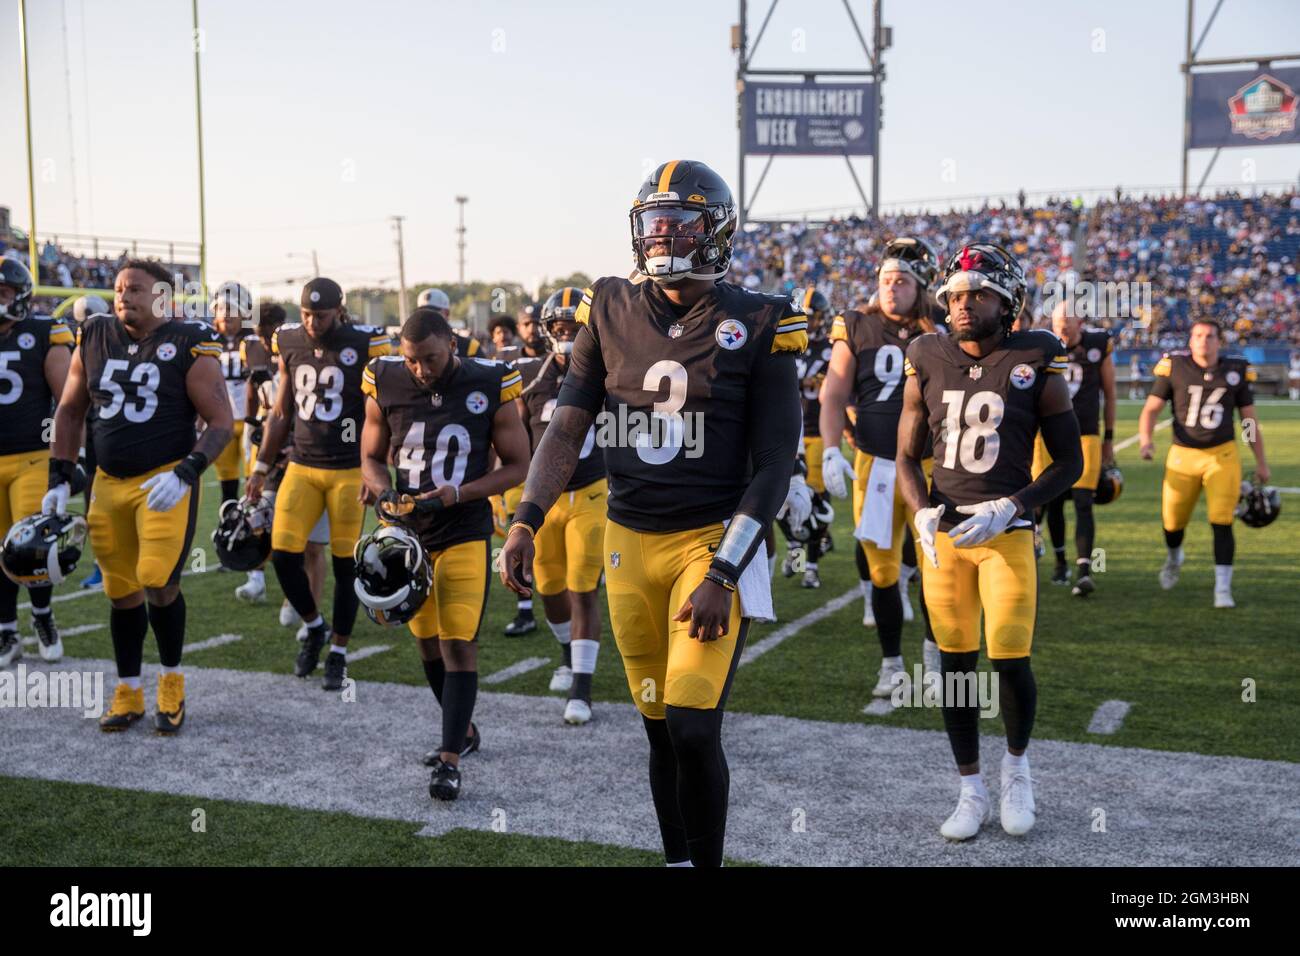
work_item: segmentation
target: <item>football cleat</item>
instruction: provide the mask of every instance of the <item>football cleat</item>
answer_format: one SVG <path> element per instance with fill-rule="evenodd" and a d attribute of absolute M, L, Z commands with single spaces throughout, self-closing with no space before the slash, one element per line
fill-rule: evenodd
<path fill-rule="evenodd" d="M 561 665 L 555 669 L 549 685 L 549 690 L 553 692 L 563 692 L 567 693 L 571 688 L 573 683 L 573 674 L 571 668 L 565 665 Z"/>
<path fill-rule="evenodd" d="M 430 781 L 429 792 L 432 798 L 443 801 L 452 801 L 458 797 L 461 785 L 461 776 L 458 768 L 438 759 L 434 765 Z"/>
<path fill-rule="evenodd" d="M 941 835 L 950 841 L 964 841 L 975 837 L 982 826 L 991 820 L 991 805 L 987 795 L 963 788 L 959 796 L 957 807 L 947 820 L 941 825 Z"/>
<path fill-rule="evenodd" d="M 6 667 L 13 662 L 19 660 L 22 655 L 22 648 L 21 641 L 16 630 L 7 629 L 0 632 L 0 668 Z"/>
<path fill-rule="evenodd" d="M 572 698 L 567 701 L 563 718 L 566 723 L 572 725 L 584 725 L 592 719 L 592 709 L 590 703 L 579 698 Z"/>
<path fill-rule="evenodd" d="M 831 532 L 827 530 L 822 540 L 822 544 L 821 549 L 823 554 L 828 554 L 834 551 L 834 542 Z"/>
<path fill-rule="evenodd" d="M 1010 767 L 1004 762 L 1001 769 L 1001 789 L 1000 802 L 1002 827 L 1009 834 L 1015 836 L 1024 835 L 1033 827 L 1036 819 L 1031 779 L 1027 763 L 1016 767 Z"/>
<path fill-rule="evenodd" d="M 465 742 L 459 755 L 463 758 L 479 750 L 481 742 L 481 732 L 471 720 L 470 729 L 471 733 L 467 734 Z M 440 750 L 435 750 L 427 753 L 423 759 L 424 766 L 433 767 L 440 761 Z"/>
<path fill-rule="evenodd" d="M 1216 587 L 1214 593 L 1214 608 L 1234 608 L 1235 604 L 1230 589 Z"/>
<path fill-rule="evenodd" d="M 537 629 L 536 620 L 532 612 L 519 611 L 514 619 L 504 627 L 504 634 L 509 637 L 521 637 Z"/>
<path fill-rule="evenodd" d="M 99 724 L 101 731 L 112 732 L 124 730 L 137 720 L 143 717 L 145 712 L 143 687 L 132 690 L 125 682 L 117 684 L 109 710 L 100 717 Z"/>
<path fill-rule="evenodd" d="M 1051 579 L 1052 585 L 1065 586 L 1069 586 L 1070 582 L 1070 573 L 1067 565 L 1063 562 L 1059 562 L 1055 565 Z"/>
<path fill-rule="evenodd" d="M 1035 560 L 1039 560 L 1045 555 L 1046 549 L 1045 543 L 1038 525 L 1035 524 L 1033 532 L 1033 544 Z"/>
<path fill-rule="evenodd" d="M 235 589 L 234 595 L 237 599 L 246 603 L 257 604 L 264 603 L 266 596 L 266 590 L 263 576 L 254 577 L 250 575 L 247 581 Z"/>
<path fill-rule="evenodd" d="M 301 644 L 306 640 L 309 629 L 305 623 L 299 626 L 294 638 Z"/>
<path fill-rule="evenodd" d="M 333 691 L 341 689 L 346 675 L 346 659 L 345 655 L 332 650 L 326 657 L 322 682 L 322 690 Z"/>
<path fill-rule="evenodd" d="M 1163 590 L 1170 590 L 1178 583 L 1181 567 L 1183 562 L 1181 558 L 1176 560 L 1171 553 L 1166 559 L 1165 563 L 1159 574 L 1159 583 Z"/>
<path fill-rule="evenodd" d="M 1073 596 L 1080 597 L 1086 597 L 1095 592 L 1096 586 L 1090 574 L 1084 574 L 1075 583 L 1071 592 Z"/>
<path fill-rule="evenodd" d="M 81 587 L 85 589 L 89 589 L 102 588 L 103 582 L 102 572 L 97 563 L 96 563 L 91 574 L 82 580 Z"/>
<path fill-rule="evenodd" d="M 905 668 L 901 663 L 895 665 L 885 660 L 881 666 L 876 685 L 872 688 L 872 697 L 887 698 L 892 695 L 895 687 L 902 683 L 906 683 L 908 678 Z"/>
<path fill-rule="evenodd" d="M 185 718 L 184 677 L 181 673 L 165 673 L 160 675 L 157 692 L 157 710 L 154 720 L 155 732 L 161 735 L 172 735 L 180 730 Z"/>
<path fill-rule="evenodd" d="M 325 646 L 331 636 L 331 630 L 328 624 L 323 623 L 315 628 L 309 628 L 297 657 L 295 667 L 295 675 L 300 678 L 305 678 L 311 675 L 318 664 L 321 651 Z"/>
<path fill-rule="evenodd" d="M 942 681 L 942 661 L 940 649 L 935 641 L 923 640 L 923 681 L 928 682 L 934 680 Z"/>
<path fill-rule="evenodd" d="M 796 573 L 795 568 L 795 561 L 798 550 L 791 549 L 781 563 L 781 569 L 783 576 L 787 578 L 791 577 Z"/>
<path fill-rule="evenodd" d="M 817 569 L 807 568 L 804 572 L 801 583 L 802 588 L 813 589 L 820 588 L 821 584 Z"/>
<path fill-rule="evenodd" d="M 292 627 L 302 623 L 301 618 L 289 602 L 286 599 L 282 604 L 279 614 L 279 622 L 282 627 Z"/>
<path fill-rule="evenodd" d="M 43 615 L 32 614 L 32 619 L 39 643 L 40 657 L 47 662 L 58 662 L 64 653 L 60 635 L 51 612 Z"/>

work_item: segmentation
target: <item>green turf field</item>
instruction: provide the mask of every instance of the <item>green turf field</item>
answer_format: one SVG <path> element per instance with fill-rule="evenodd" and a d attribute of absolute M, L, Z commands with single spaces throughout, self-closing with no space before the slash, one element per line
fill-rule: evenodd
<path fill-rule="evenodd" d="M 1118 454 L 1127 481 L 1120 501 L 1097 509 L 1097 546 L 1105 550 L 1105 571 L 1096 574 L 1098 592 L 1086 602 L 1049 583 L 1050 558 L 1040 562 L 1040 607 L 1033 657 L 1040 694 L 1034 737 L 1300 762 L 1300 672 L 1295 653 L 1300 604 L 1294 569 L 1300 561 L 1300 495 L 1284 494 L 1284 515 L 1261 531 L 1237 525 L 1235 611 L 1212 608 L 1213 567 L 1203 503 L 1198 508 L 1185 540 L 1187 560 L 1178 588 L 1164 593 L 1155 579 L 1165 554 L 1159 521 L 1160 477 L 1170 432 L 1157 432 L 1157 462 L 1140 462 L 1136 443 Z M 231 809 L 248 817 L 239 832 L 284 833 L 284 840 L 217 836 L 179 851 L 183 863 L 395 862 L 400 863 L 496 862 L 641 863 L 648 855 L 637 851 L 512 835 L 461 831 L 412 843 L 410 825 L 328 814 L 333 839 L 350 833 L 351 852 L 311 842 L 320 822 L 290 810 L 243 805 Z M 861 626 L 862 602 L 855 598 L 839 611 L 792 636 L 737 674 L 728 710 L 843 722 L 877 722 L 890 726 L 941 729 L 936 709 L 900 709 L 880 718 L 863 714 L 881 657 L 875 632 Z M 79 828 L 63 808 L 74 806 L 103 820 L 129 816 L 138 821 L 190 807 L 194 801 L 94 787 L 0 778 L 0 798 L 7 807 L 25 807 L 28 824 L 18 840 L 0 840 L 0 862 L 103 863 L 177 861 L 143 831 L 130 838 L 110 827 Z M 268 569 L 268 604 L 252 608 L 232 598 L 244 575 L 210 572 L 185 578 L 190 644 L 221 634 L 240 634 L 242 641 L 188 655 L 187 665 L 290 673 L 298 644 L 275 620 L 280 594 Z M 822 588 L 811 592 L 778 575 L 774 587 L 779 623 L 753 627 L 751 645 L 857 585 L 847 501 L 836 503 L 835 551 L 821 562 Z M 507 639 L 500 630 L 513 615 L 513 599 L 495 582 L 480 636 L 480 673 L 490 674 L 527 657 L 559 658 L 558 648 L 544 625 L 524 639 Z M 350 664 L 349 674 L 359 680 L 424 684 L 415 649 L 406 629 L 381 630 L 361 615 L 351 650 L 384 643 L 393 649 Z M 1275 485 L 1300 488 L 1300 407 L 1268 405 L 1259 409 Z M 68 658 L 112 658 L 105 598 L 94 594 L 54 604 L 59 627 L 103 626 L 64 637 Z M 628 693 L 608 628 L 593 691 L 597 700 L 627 702 Z M 1109 738 L 1087 734 L 1089 719 L 1101 701 L 1126 700 L 1133 705 L 1121 729 Z M 206 487 L 202 525 L 194 543 L 209 568 L 217 565 L 208 536 L 215 520 L 216 487 Z M 545 695 L 551 669 L 544 666 L 488 689 Z M 903 633 L 908 667 L 920 656 L 920 615 Z M 1138 405 L 1121 405 L 1117 443 L 1135 433 Z M 1257 702 L 1242 702 L 1243 680 L 1255 685 Z M 1254 460 L 1242 446 L 1247 472 Z M 30 633 L 25 611 L 20 630 Z M 158 659 L 147 645 L 146 662 Z"/>

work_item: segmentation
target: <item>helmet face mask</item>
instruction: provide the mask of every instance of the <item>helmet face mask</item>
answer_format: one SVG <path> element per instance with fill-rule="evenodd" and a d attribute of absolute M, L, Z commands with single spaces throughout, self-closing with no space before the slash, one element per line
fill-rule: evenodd
<path fill-rule="evenodd" d="M 1242 482 L 1241 495 L 1234 514 L 1250 527 L 1266 527 L 1278 518 L 1281 508 L 1281 495 L 1278 488 L 1260 484 L 1253 478 Z"/>
<path fill-rule="evenodd" d="M 563 355 L 571 353 L 577 333 L 576 310 L 583 297 L 583 290 L 573 287 L 565 287 L 549 295 L 542 308 L 540 324 L 541 334 L 549 351 Z M 553 324 L 562 321 L 566 321 L 574 324 L 571 335 L 566 339 L 561 339 L 557 336 Z"/>
<path fill-rule="evenodd" d="M 1004 330 L 1010 330 L 1024 304 L 1027 288 L 1024 272 L 1018 261 L 1003 248 L 993 243 L 981 242 L 963 246 L 950 260 L 943 273 L 943 283 L 935 292 L 936 301 L 951 313 L 947 300 L 949 293 L 977 291 L 987 289 L 998 295 L 1003 303 L 1000 322 Z"/>
<path fill-rule="evenodd" d="M 254 502 L 246 498 L 224 502 L 220 510 L 218 526 L 211 535 L 221 566 L 233 571 L 247 572 L 260 568 L 270 556 L 273 509 L 264 495 Z"/>
<path fill-rule="evenodd" d="M 432 569 L 425 550 L 414 533 L 399 525 L 388 525 L 379 528 L 359 540 L 354 551 L 356 566 L 355 593 L 372 621 L 383 626 L 393 626 L 409 622 L 420 610 L 432 589 Z"/>
<path fill-rule="evenodd" d="M 658 283 L 669 285 L 685 280 L 718 281 L 729 269 L 738 219 L 730 189 L 719 176 L 703 163 L 688 161 L 674 161 L 661 166 L 643 183 L 629 215 L 634 256 L 638 272 Z"/>
<path fill-rule="evenodd" d="M 0 552 L 0 566 L 13 583 L 29 587 L 60 584 L 74 571 L 84 548 L 87 535 L 87 523 L 80 515 L 35 514 L 22 519 L 9 529 Z"/>
<path fill-rule="evenodd" d="M 15 259 L 0 256 L 0 286 L 9 288 L 12 292 L 12 300 L 6 303 L 0 302 L 0 321 L 17 321 L 27 317 L 30 313 L 31 301 L 34 288 L 34 284 L 31 274 L 24 264 Z"/>
<path fill-rule="evenodd" d="M 924 240 L 911 237 L 898 237 L 888 242 L 884 249 L 878 275 L 888 271 L 900 271 L 912 276 L 920 287 L 917 293 L 922 293 L 933 285 L 939 271 L 939 259 L 933 248 Z"/>

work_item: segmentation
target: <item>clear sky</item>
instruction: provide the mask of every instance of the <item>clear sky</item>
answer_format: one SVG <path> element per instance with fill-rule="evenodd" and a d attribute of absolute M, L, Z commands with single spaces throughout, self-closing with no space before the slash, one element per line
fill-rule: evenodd
<path fill-rule="evenodd" d="M 627 0 L 451 2 L 444 0 L 201 0 L 210 282 L 236 277 L 275 293 L 272 281 L 309 274 L 308 253 L 317 250 L 322 270 L 346 284 L 397 284 L 391 215 L 405 215 L 407 281 L 456 278 L 455 195 L 468 195 L 467 278 L 537 280 L 578 270 L 593 274 L 624 273 L 631 265 L 626 210 L 643 176 L 661 160 L 693 157 L 710 163 L 736 187 L 735 72 L 728 27 L 738 18 L 735 0 L 701 0 L 675 9 Z M 1179 178 L 1185 5 L 1181 0 L 884 0 L 884 22 L 894 28 L 894 47 L 885 53 L 882 202 L 1054 188 L 1176 183 Z M 40 230 L 195 241 L 199 233 L 189 0 L 28 0 Z M 751 65 L 849 67 L 865 62 L 840 0 L 781 0 Z M 1300 1 L 1226 0 L 1200 56 L 1300 52 Z M 21 228 L 28 219 L 15 0 L 0 0 L 0 101 L 9 106 L 0 159 L 0 200 Z M 777 159 L 753 213 L 758 215 L 852 205 L 857 197 L 842 160 Z M 1210 182 L 1296 180 L 1300 146 L 1225 150 Z M 752 42 L 768 0 L 755 0 L 750 11 Z M 869 31 L 871 3 L 852 0 L 860 24 Z M 1209 158 L 1208 150 L 1193 156 L 1194 181 Z M 1214 4 L 1199 0 L 1198 33 Z M 857 169 L 867 189 L 871 164 L 863 159 Z M 764 159 L 749 160 L 751 189 Z"/>

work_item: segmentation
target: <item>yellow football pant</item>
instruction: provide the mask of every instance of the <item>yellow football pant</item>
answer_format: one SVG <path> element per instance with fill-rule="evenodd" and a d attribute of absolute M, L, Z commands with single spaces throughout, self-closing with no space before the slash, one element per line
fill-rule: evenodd
<path fill-rule="evenodd" d="M 586 592 L 596 590 L 603 567 L 602 551 L 606 518 L 608 489 L 607 480 L 602 478 L 582 488 L 562 493 L 547 514 L 542 528 L 536 535 L 533 567 L 535 590 L 544 597 L 565 591 Z"/>
<path fill-rule="evenodd" d="M 862 548 L 867 557 L 871 581 L 874 587 L 885 588 L 897 583 L 900 575 L 904 532 L 915 534 L 911 524 L 913 515 L 903 498 L 896 478 L 894 488 L 892 527 L 893 533 L 890 549 L 881 549 L 874 543 L 854 539 L 856 544 Z M 854 466 L 856 472 L 852 494 L 854 528 L 860 523 L 867 490 L 867 484 L 874 457 L 860 450 L 855 453 Z M 927 458 L 921 462 L 928 484 L 933 468 L 933 458 Z"/>
<path fill-rule="evenodd" d="M 1203 487 L 1206 492 L 1208 519 L 1213 524 L 1231 524 L 1241 492 L 1242 466 L 1235 442 L 1231 441 L 1206 449 L 1201 449 L 1172 445 L 1167 456 L 1162 489 L 1162 521 L 1164 529 L 1174 531 L 1186 528 Z"/>
<path fill-rule="evenodd" d="M 922 580 L 930 622 L 938 646 L 946 652 L 967 652 L 980 650 L 981 611 L 989 659 L 1023 658 L 1030 654 L 1036 617 L 1037 591 L 1037 572 L 1031 529 L 1019 529 L 1004 533 L 982 546 L 956 549 L 946 531 L 936 532 L 936 548 L 939 567 L 934 569 L 926 558 L 921 560 Z"/>
<path fill-rule="evenodd" d="M 409 629 L 416 638 L 471 641 L 476 638 L 488 593 L 489 565 L 489 549 L 487 540 L 473 540 L 427 554 L 433 569 L 433 590 L 420 610 L 408 624 Z"/>
<path fill-rule="evenodd" d="M 804 436 L 803 442 L 807 471 L 806 483 L 814 492 L 821 493 L 825 492 L 822 468 L 822 459 L 824 447 L 822 439 L 818 437 L 810 437 Z"/>
<path fill-rule="evenodd" d="M 1096 490 L 1099 483 L 1101 468 L 1101 437 L 1097 435 L 1082 435 L 1081 439 L 1084 461 L 1084 466 L 1080 477 L 1072 487 L 1078 489 Z M 1035 440 L 1031 471 L 1032 478 L 1036 480 L 1052 461 L 1040 432 Z"/>
<path fill-rule="evenodd" d="M 174 469 L 176 461 L 146 473 L 128 478 L 115 478 L 97 469 L 87 522 L 96 560 L 102 572 L 104 592 L 111 599 L 125 597 L 145 588 L 157 589 L 178 583 L 183 566 L 193 540 L 200 495 L 197 487 L 187 491 L 178 504 L 168 512 L 155 512 L 146 507 L 147 492 L 139 488 L 150 477 Z"/>
<path fill-rule="evenodd" d="M 237 479 L 241 477 L 242 440 L 245 424 L 243 420 L 235 420 L 232 438 L 213 462 L 219 480 L 224 481 Z"/>
<path fill-rule="evenodd" d="M 48 449 L 0 456 L 0 534 L 5 534 L 18 521 L 40 511 L 40 505 L 48 485 L 48 463 L 50 455 Z"/>
<path fill-rule="evenodd" d="M 363 525 L 364 507 L 359 498 L 361 483 L 361 468 L 331 469 L 312 467 L 290 462 L 287 466 L 277 494 L 272 534 L 272 549 L 295 553 L 304 553 L 311 531 L 324 511 L 329 514 L 331 554 L 335 557 L 351 557 Z"/>

